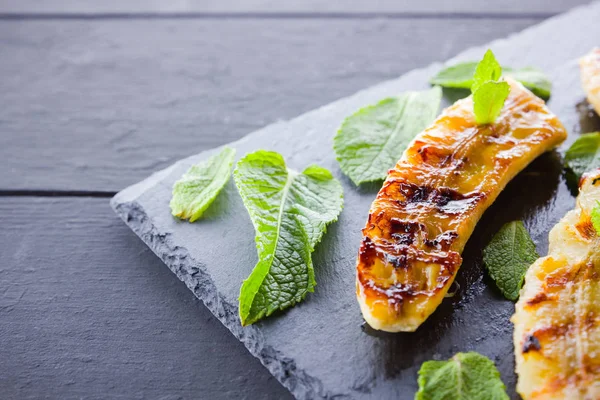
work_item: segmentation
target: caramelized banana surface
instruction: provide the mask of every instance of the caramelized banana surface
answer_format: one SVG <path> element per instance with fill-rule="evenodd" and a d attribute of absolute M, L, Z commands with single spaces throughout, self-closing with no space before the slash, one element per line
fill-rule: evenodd
<path fill-rule="evenodd" d="M 518 379 L 517 390 L 524 399 L 600 399 L 600 239 L 590 220 L 591 211 L 600 199 L 600 170 L 583 177 L 575 210 L 570 211 L 551 231 L 548 256 L 539 259 L 528 269 L 513 320 L 514 326 L 514 341 Z"/>
<path fill-rule="evenodd" d="M 507 79 L 511 86 L 511 92 L 500 115 L 494 124 L 479 126 L 474 122 L 472 98 L 460 100 L 445 110 L 433 124 L 415 138 L 388 176 L 371 207 L 357 261 L 356 293 L 364 318 L 372 328 L 392 332 L 416 330 L 440 304 L 453 281 L 462 262 L 461 253 L 476 224 L 485 210 L 490 206 L 509 181 L 539 155 L 555 147 L 566 138 L 566 131 L 557 117 L 550 112 L 542 101 L 517 82 Z"/>
<path fill-rule="evenodd" d="M 598 114 L 600 114 L 600 48 L 595 48 L 588 54 L 580 59 L 580 66 L 582 86 L 586 93 L 588 101 L 595 109 Z"/>

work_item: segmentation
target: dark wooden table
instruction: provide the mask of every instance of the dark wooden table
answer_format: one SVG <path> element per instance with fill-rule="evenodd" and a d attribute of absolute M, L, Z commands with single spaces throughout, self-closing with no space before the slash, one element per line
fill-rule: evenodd
<path fill-rule="evenodd" d="M 441 61 L 466 48 L 513 33 L 586 0 L 552 0 L 485 2 L 475 0 L 415 1 L 345 2 L 240 0 L 172 2 L 120 1 L 15 1 L 0 1 L 0 234 L 0 395 L 2 399 L 54 398 L 69 399 L 290 398 L 287 392 L 112 212 L 107 201 L 116 192 L 181 158 L 230 141 L 272 122 L 287 119 L 365 87 L 435 61 Z"/>

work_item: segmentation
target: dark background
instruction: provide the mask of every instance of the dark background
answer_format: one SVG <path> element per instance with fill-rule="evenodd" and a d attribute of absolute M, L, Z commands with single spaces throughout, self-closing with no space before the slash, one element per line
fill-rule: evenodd
<path fill-rule="evenodd" d="M 492 2 L 471 0 L 326 2 L 293 0 L 279 1 L 67 1 L 0 1 L 0 399 L 47 398 L 177 399 L 182 398 L 290 398 L 287 392 L 208 311 L 111 210 L 107 201 L 116 192 L 181 158 L 236 139 L 271 122 L 289 118 L 383 80 L 394 78 L 412 69 L 451 57 L 461 50 L 518 31 L 586 1 L 545 0 Z"/>

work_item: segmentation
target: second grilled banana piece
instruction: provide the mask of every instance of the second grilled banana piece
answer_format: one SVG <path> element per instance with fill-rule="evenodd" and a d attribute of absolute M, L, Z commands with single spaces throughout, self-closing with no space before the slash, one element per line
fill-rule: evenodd
<path fill-rule="evenodd" d="M 590 217 L 592 210 L 600 199 L 600 170 L 582 178 L 576 208 L 568 213 L 551 231 L 548 256 L 539 259 L 529 268 L 513 318 L 514 328 L 514 341 L 518 379 L 517 390 L 525 400 L 532 399 L 600 399 L 600 238 L 593 226 Z"/>

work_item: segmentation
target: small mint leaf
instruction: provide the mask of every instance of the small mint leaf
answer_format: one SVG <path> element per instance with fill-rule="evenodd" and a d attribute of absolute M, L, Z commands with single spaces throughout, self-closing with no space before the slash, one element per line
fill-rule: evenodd
<path fill-rule="evenodd" d="M 477 124 L 480 125 L 490 124 L 494 122 L 499 115 L 504 105 L 504 103 L 510 91 L 510 85 L 506 82 L 502 82 L 488 81 L 483 83 L 477 88 L 473 94 L 474 113 Z"/>
<path fill-rule="evenodd" d="M 488 49 L 484 55 L 483 59 L 478 63 L 473 76 L 473 85 L 471 89 L 473 93 L 483 84 L 488 81 L 495 81 L 499 80 L 502 73 L 502 69 L 500 65 L 497 61 L 492 51 Z"/>
<path fill-rule="evenodd" d="M 488 272 L 495 282 L 497 286 L 506 298 L 514 301 L 518 299 L 520 290 L 527 270 L 532 263 L 536 261 L 539 257 L 534 244 L 522 221 L 514 221 L 504 225 L 483 250 L 483 262 Z"/>
<path fill-rule="evenodd" d="M 504 68 L 504 75 L 508 76 L 520 82 L 537 96 L 545 100 L 549 99 L 551 95 L 552 84 L 548 77 L 543 72 L 536 68 L 531 67 L 519 68 L 521 69 Z"/>
<path fill-rule="evenodd" d="M 438 72 L 430 81 L 430 85 L 438 85 L 446 88 L 471 89 L 473 85 L 473 79 L 478 63 L 476 62 L 465 62 L 449 66 Z"/>
<path fill-rule="evenodd" d="M 173 186 L 172 198 L 170 204 L 172 215 L 193 222 L 200 218 L 204 212 L 212 203 L 228 181 L 230 177 L 236 150 L 229 147 L 224 147 L 220 152 L 214 155 L 205 161 L 192 166 Z"/>
<path fill-rule="evenodd" d="M 491 50 L 488 50 L 481 61 L 477 65 L 473 78 L 472 93 L 473 107 L 476 123 L 480 125 L 490 124 L 494 122 L 499 115 L 502 109 L 510 91 L 510 86 L 508 83 L 499 81 L 502 71 L 500 66 Z"/>
<path fill-rule="evenodd" d="M 566 152 L 565 157 L 566 166 L 576 175 L 577 182 L 585 172 L 600 168 L 600 132 L 582 134 L 570 147 Z"/>
<path fill-rule="evenodd" d="M 418 383 L 419 389 L 415 396 L 415 400 L 509 400 L 505 386 L 495 365 L 490 359 L 476 352 L 458 353 L 447 361 L 428 361 L 423 363 L 419 371 Z"/>

